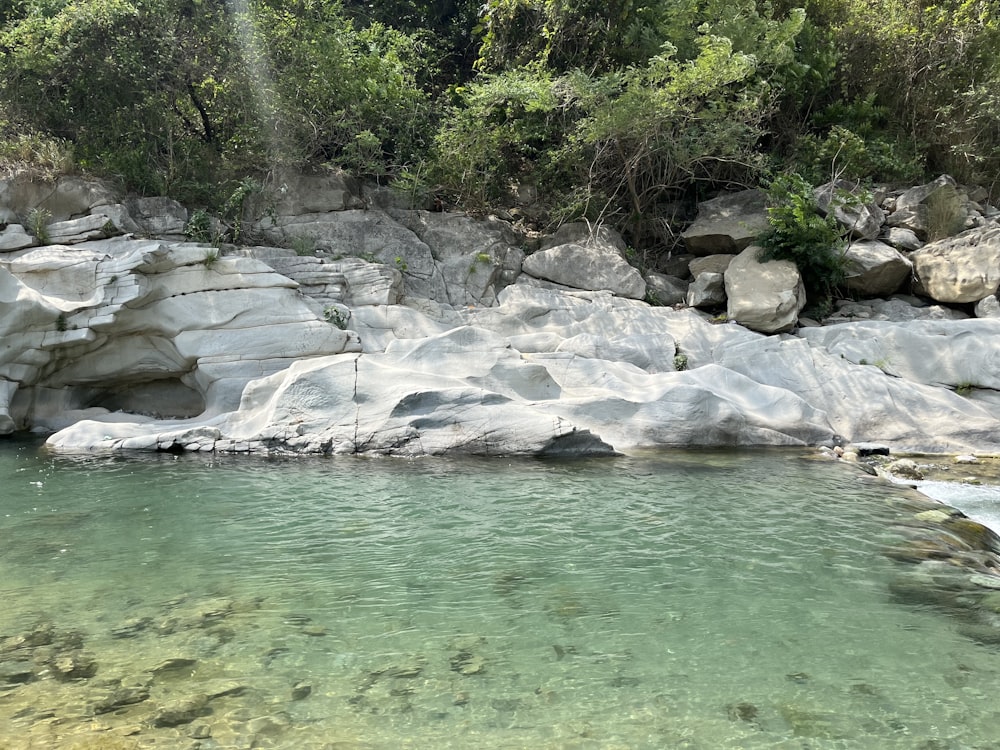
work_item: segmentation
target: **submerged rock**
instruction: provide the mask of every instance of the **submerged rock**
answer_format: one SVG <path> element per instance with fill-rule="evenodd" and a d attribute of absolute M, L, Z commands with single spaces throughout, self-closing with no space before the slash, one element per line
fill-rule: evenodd
<path fill-rule="evenodd" d="M 197 694 L 171 701 L 158 707 L 154 713 L 151 721 L 154 727 L 171 727 L 190 723 L 203 714 L 208 705 L 209 697 L 204 694 Z"/>

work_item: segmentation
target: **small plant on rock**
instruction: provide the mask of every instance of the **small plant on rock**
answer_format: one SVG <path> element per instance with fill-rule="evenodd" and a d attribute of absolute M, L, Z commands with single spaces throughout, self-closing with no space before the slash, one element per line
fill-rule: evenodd
<path fill-rule="evenodd" d="M 202 262 L 206 269 L 211 269 L 217 262 L 220 256 L 218 249 L 214 249 L 207 252 Z"/>
<path fill-rule="evenodd" d="M 689 363 L 688 355 L 679 352 L 674 356 L 673 361 L 674 367 L 676 371 L 684 371 L 688 369 Z"/>
<path fill-rule="evenodd" d="M 26 221 L 29 232 L 36 237 L 41 245 L 49 244 L 50 238 L 48 227 L 52 217 L 50 212 L 43 208 L 36 207 L 30 210 L 27 215 Z"/>
<path fill-rule="evenodd" d="M 295 252 L 297 256 L 315 256 L 317 248 L 316 239 L 306 236 L 296 236 L 291 239 L 290 244 L 291 249 Z"/>
<path fill-rule="evenodd" d="M 324 309 L 323 314 L 324 320 L 342 330 L 347 330 L 348 316 L 338 308 L 333 306 L 329 306 Z"/>

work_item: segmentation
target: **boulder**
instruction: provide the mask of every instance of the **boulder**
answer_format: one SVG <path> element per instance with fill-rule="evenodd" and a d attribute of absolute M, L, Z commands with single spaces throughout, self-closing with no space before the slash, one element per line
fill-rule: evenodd
<path fill-rule="evenodd" d="M 967 222 L 970 208 L 967 196 L 957 185 L 954 179 L 947 175 L 943 175 L 929 183 L 908 189 L 896 198 L 893 212 L 889 216 L 887 222 L 890 227 L 909 229 L 922 240 L 931 241 L 947 238 L 968 229 Z"/>
<path fill-rule="evenodd" d="M 692 278 L 696 278 L 701 274 L 706 272 L 711 273 L 724 274 L 732 261 L 736 256 L 728 254 L 719 254 L 694 258 L 690 263 L 688 267 Z"/>
<path fill-rule="evenodd" d="M 490 306 L 496 303 L 496 297 L 499 292 L 518 278 L 525 255 L 520 245 L 524 239 L 506 223 L 492 218 L 479 220 L 460 214 L 441 212 L 410 211 L 392 213 L 393 217 L 413 233 L 430 248 L 434 264 L 443 281 L 446 295 L 431 299 L 457 307 L 470 306 Z M 407 293 L 414 296 L 407 282 Z"/>
<path fill-rule="evenodd" d="M 686 253 L 670 253 L 668 258 L 657 258 L 657 270 L 661 273 L 681 279 L 687 279 L 690 275 L 690 264 L 696 256 Z"/>
<path fill-rule="evenodd" d="M 975 302 L 995 293 L 1000 285 L 1000 225 L 969 230 L 956 236 L 929 243 L 911 255 L 919 291 L 934 300 L 945 303 L 964 303 Z"/>
<path fill-rule="evenodd" d="M 106 215 L 98 214 L 91 214 L 86 216 L 64 221 L 51 223 L 46 228 L 47 236 L 47 244 L 56 244 L 71 245 L 90 240 L 101 239 L 119 233 L 117 228 Z"/>
<path fill-rule="evenodd" d="M 738 253 L 747 247 L 763 232 L 769 228 L 766 210 L 766 197 L 763 191 L 756 189 L 727 194 L 699 203 L 697 219 L 681 236 L 688 251 L 694 255 L 731 254 Z"/>
<path fill-rule="evenodd" d="M 915 232 L 910 229 L 902 227 L 890 227 L 884 240 L 890 245 L 902 251 L 914 251 L 926 244 L 918 238 Z"/>
<path fill-rule="evenodd" d="M 535 277 L 578 289 L 597 291 L 607 290 L 618 296 L 641 299 L 646 295 L 646 284 L 638 270 L 631 266 L 614 248 L 595 243 L 585 245 L 570 243 L 542 250 L 526 257 L 522 264 L 522 271 Z"/>
<path fill-rule="evenodd" d="M 995 295 L 989 295 L 977 303 L 974 310 L 976 318 L 1000 318 L 1000 299 Z"/>
<path fill-rule="evenodd" d="M 273 179 L 274 213 L 279 216 L 293 216 L 364 208 L 364 202 L 361 197 L 361 186 L 355 178 L 340 170 L 323 170 L 311 172 L 305 172 L 283 168 L 276 173 Z"/>
<path fill-rule="evenodd" d="M 0 180 L 0 205 L 8 208 L 14 215 L 25 216 L 33 209 L 45 210 L 52 221 L 62 221 L 88 214 L 95 207 L 115 203 L 114 191 L 103 181 L 75 176 L 66 176 L 53 180 L 35 177 L 27 173 L 22 173 Z"/>
<path fill-rule="evenodd" d="M 650 271 L 644 276 L 647 286 L 647 298 L 654 304 L 669 306 L 685 303 L 687 295 L 688 283 L 677 277 Z"/>
<path fill-rule="evenodd" d="M 242 249 L 244 254 L 262 261 L 281 274 L 297 282 L 301 293 L 313 300 L 322 308 L 334 305 L 356 306 L 379 305 L 396 305 L 402 297 L 403 283 L 400 271 L 382 264 L 367 262 L 358 258 L 346 258 L 337 261 L 310 256 L 297 256 L 291 251 L 278 248 L 255 247 Z"/>
<path fill-rule="evenodd" d="M 0 232 L 0 252 L 7 252 L 19 250 L 35 245 L 37 241 L 34 237 L 27 233 L 22 225 L 13 223 L 4 227 Z"/>
<path fill-rule="evenodd" d="M 710 309 L 720 307 L 726 303 L 726 293 L 724 273 L 703 272 L 698 275 L 692 283 L 687 288 L 686 303 L 688 307 L 703 309 Z"/>
<path fill-rule="evenodd" d="M 838 224 L 846 229 L 852 237 L 862 240 L 873 240 L 878 236 L 885 219 L 885 215 L 881 208 L 873 202 L 862 202 L 861 197 L 863 192 L 858 184 L 842 180 L 836 180 L 820 186 L 814 190 L 814 198 L 819 209 L 824 216 L 832 212 Z"/>
<path fill-rule="evenodd" d="M 132 220 L 142 233 L 150 237 L 167 240 L 184 240 L 189 215 L 188 210 L 176 201 L 165 197 L 144 197 L 129 199 L 125 204 Z"/>
<path fill-rule="evenodd" d="M 624 256 L 628 247 L 621 235 L 615 230 L 602 224 L 592 224 L 588 222 L 571 222 L 560 225 L 554 233 L 542 239 L 539 249 L 544 250 L 560 245 L 573 243 L 583 245 L 605 246 L 613 248 Z"/>
<path fill-rule="evenodd" d="M 756 258 L 761 248 L 751 245 L 733 260 L 725 275 L 725 287 L 728 300 L 727 313 L 729 319 L 756 331 L 771 333 L 786 331 L 794 327 L 806 300 L 802 279 L 793 262 L 781 260 L 761 262 Z"/>
<path fill-rule="evenodd" d="M 334 212 L 270 217 L 262 221 L 259 228 L 266 240 L 280 246 L 291 247 L 300 242 L 309 242 L 317 256 L 335 261 L 348 257 L 360 258 L 369 262 L 378 262 L 398 270 L 403 277 L 403 292 L 405 296 L 444 301 L 449 301 L 448 285 L 433 255 L 431 248 L 412 231 L 381 210 L 345 210 Z"/>
<path fill-rule="evenodd" d="M 881 297 L 893 294 L 912 275 L 912 263 L 897 250 L 889 245 L 873 240 L 851 242 L 845 250 L 845 284 L 848 289 L 866 297 Z"/>

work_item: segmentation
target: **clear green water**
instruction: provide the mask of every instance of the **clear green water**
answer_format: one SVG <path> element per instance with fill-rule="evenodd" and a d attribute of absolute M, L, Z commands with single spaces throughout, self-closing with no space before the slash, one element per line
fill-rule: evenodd
<path fill-rule="evenodd" d="M 948 615 L 892 601 L 886 586 L 898 565 L 883 557 L 905 490 L 878 485 L 839 465 L 776 452 L 686 453 L 594 461 L 334 459 L 293 461 L 167 456 L 74 459 L 45 456 L 33 444 L 0 442 L 0 637 L 17 637 L 46 622 L 59 634 L 78 631 L 99 669 L 94 677 L 57 681 L 41 672 L 35 681 L 0 685 L 0 748 L 326 748 L 1000 748 L 1000 652 L 964 639 Z M 219 684 L 242 687 L 242 694 L 214 697 L 192 723 L 154 728 L 157 711 L 174 701 L 220 691 Z M 118 683 L 147 685 L 149 699 L 95 715 L 94 705 Z M 193 659 L 183 668 L 149 672 L 166 659 Z"/>

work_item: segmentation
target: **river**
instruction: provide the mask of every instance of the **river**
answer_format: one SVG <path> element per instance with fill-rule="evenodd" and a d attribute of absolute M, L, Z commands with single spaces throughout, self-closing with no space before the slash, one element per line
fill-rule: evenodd
<path fill-rule="evenodd" d="M 290 460 L 190 455 L 51 457 L 33 441 L 0 441 L 0 740 L 3 748 L 283 748 L 303 750 L 418 748 L 796 748 L 988 748 L 1000 737 L 1000 651 L 962 636 L 956 619 L 934 609 L 895 601 L 888 586 L 901 565 L 883 556 L 910 490 L 881 483 L 842 464 L 788 451 L 669 452 L 596 461 L 347 458 Z"/>

